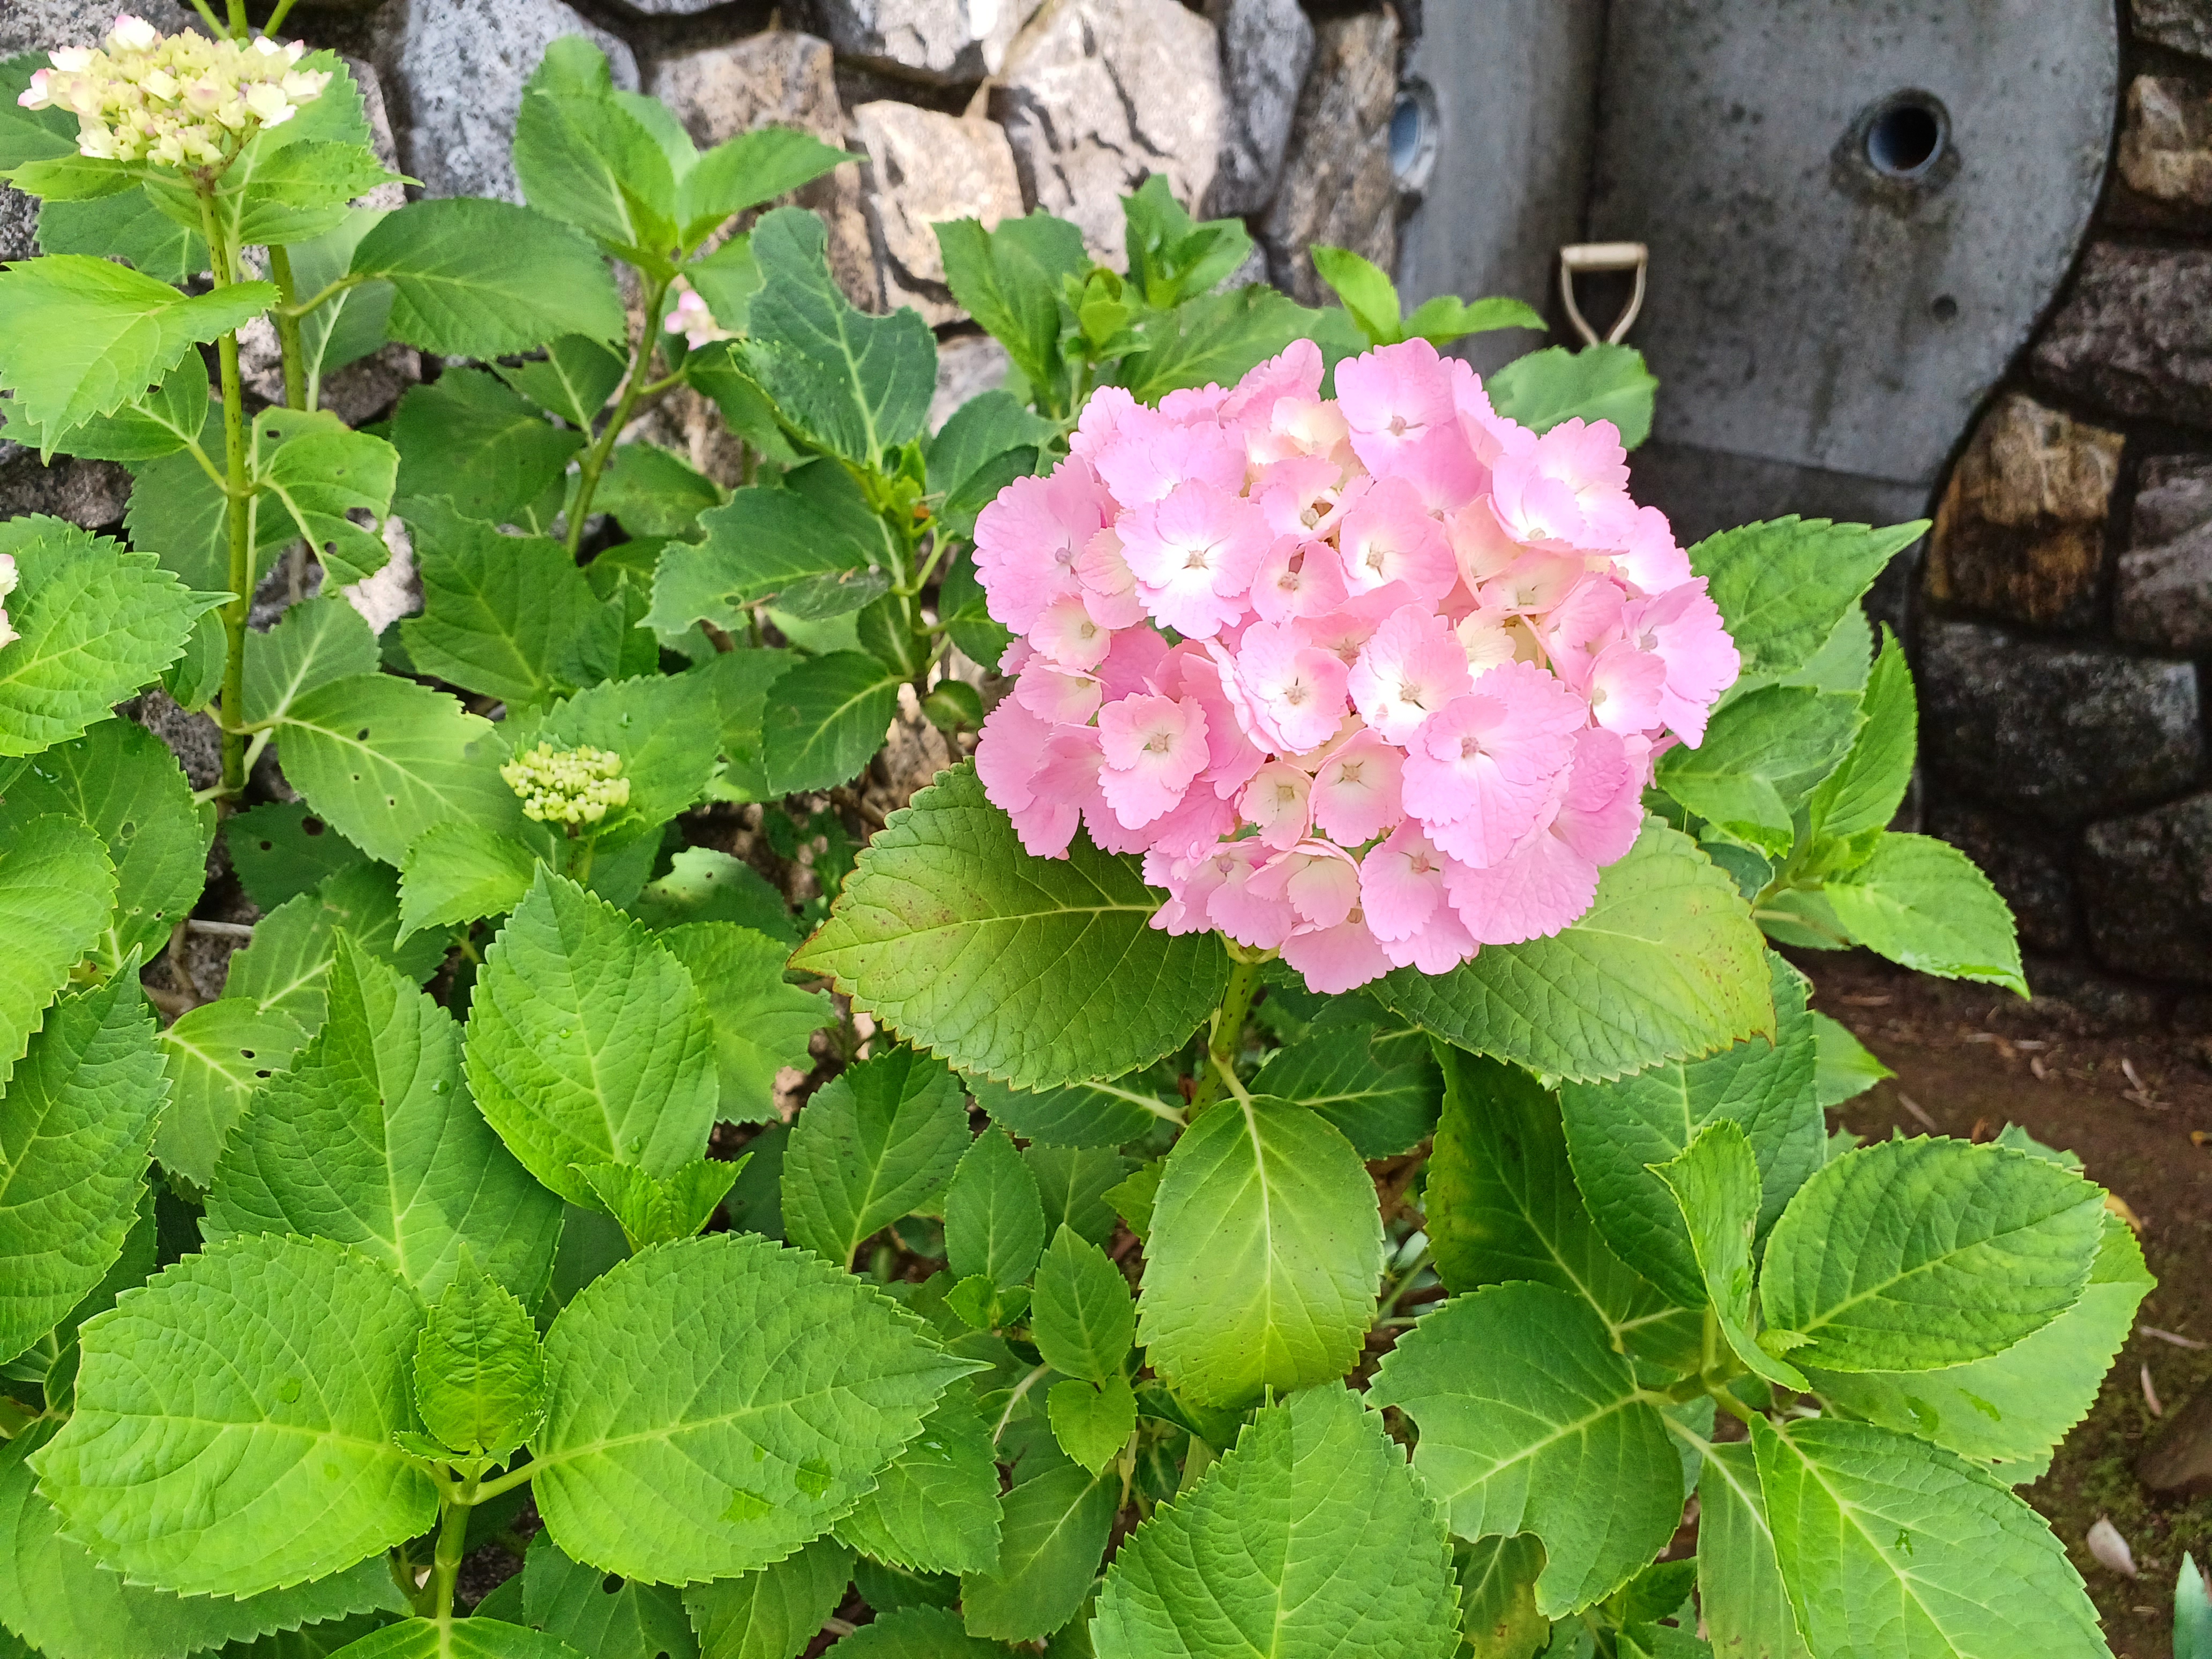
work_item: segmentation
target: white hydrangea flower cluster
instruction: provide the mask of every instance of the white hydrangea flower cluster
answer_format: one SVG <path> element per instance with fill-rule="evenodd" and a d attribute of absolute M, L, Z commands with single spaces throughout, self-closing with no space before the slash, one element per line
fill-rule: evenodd
<path fill-rule="evenodd" d="M 51 67 L 38 70 L 17 103 L 28 109 L 60 108 L 76 115 L 80 124 L 79 153 L 89 158 L 154 162 L 185 169 L 223 168 L 258 129 L 281 125 L 322 94 L 331 75 L 296 67 L 308 50 L 302 41 L 282 44 L 263 36 L 244 44 L 186 33 L 165 37 L 143 18 L 120 14 L 100 48 L 62 48 L 49 53 Z"/>
<path fill-rule="evenodd" d="M 500 768 L 501 778 L 522 800 L 525 815 L 534 821 L 574 827 L 601 823 L 610 811 L 629 804 L 630 781 L 619 775 L 623 763 L 619 754 L 587 746 L 558 751 L 544 741 Z"/>
<path fill-rule="evenodd" d="M 15 559 L 11 555 L 0 554 L 0 600 L 4 600 L 18 586 L 19 574 Z M 3 647 L 20 636 L 11 624 L 4 606 L 0 605 L 0 647 Z"/>

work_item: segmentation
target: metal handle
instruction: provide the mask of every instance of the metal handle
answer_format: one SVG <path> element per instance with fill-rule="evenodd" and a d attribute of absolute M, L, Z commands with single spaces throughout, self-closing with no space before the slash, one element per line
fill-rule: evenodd
<path fill-rule="evenodd" d="M 1649 257 L 1648 245 L 1632 241 L 1565 245 L 1559 251 L 1561 297 L 1570 321 L 1589 345 L 1599 343 L 1599 335 L 1581 313 L 1574 292 L 1575 277 L 1581 273 L 1633 270 L 1635 281 L 1630 300 L 1603 338 L 1607 343 L 1619 343 L 1635 321 L 1644 297 Z"/>

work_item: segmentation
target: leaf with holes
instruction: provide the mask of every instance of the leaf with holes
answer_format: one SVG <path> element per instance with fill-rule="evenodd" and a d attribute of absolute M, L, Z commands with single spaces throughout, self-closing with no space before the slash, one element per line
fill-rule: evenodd
<path fill-rule="evenodd" d="M 447 514 L 492 526 L 514 522 L 561 482 L 568 463 L 586 441 L 583 432 L 555 427 L 542 413 L 484 369 L 449 369 L 433 384 L 411 387 L 403 396 L 391 422 L 390 439 L 400 456 L 394 490 L 411 529 L 419 516 L 440 523 Z"/>
<path fill-rule="evenodd" d="M 190 1010 L 161 1034 L 159 1040 L 172 1087 L 171 1103 L 161 1119 L 153 1149 L 165 1170 L 204 1188 L 210 1183 L 226 1138 L 260 1086 L 289 1066 L 310 1035 L 305 1024 L 282 1011 L 264 1009 L 254 999 L 241 996 L 223 998 Z"/>
<path fill-rule="evenodd" d="M 380 438 L 349 429 L 335 414 L 270 408 L 255 417 L 252 435 L 254 474 L 264 514 L 281 509 L 289 531 L 313 546 L 331 584 L 342 586 L 362 580 L 383 568 L 390 553 L 379 532 L 391 502 L 398 463 L 398 451 Z M 367 527 L 353 521 L 356 513 L 368 519 Z"/>
<path fill-rule="evenodd" d="M 568 1559 L 546 1535 L 539 1534 L 526 1553 L 522 1573 L 524 1608 L 531 1624 L 593 1659 L 699 1659 L 701 1650 L 687 1617 L 683 1595 L 676 1589 L 617 1577 Z"/>

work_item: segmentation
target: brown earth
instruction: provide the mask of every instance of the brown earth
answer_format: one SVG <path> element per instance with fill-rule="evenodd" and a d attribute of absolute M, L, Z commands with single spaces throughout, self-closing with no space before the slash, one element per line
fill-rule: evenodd
<path fill-rule="evenodd" d="M 2148 1265 L 2159 1279 L 2088 1416 L 2062 1444 L 2051 1472 L 2026 1494 L 2047 1517 L 2090 1588 L 2118 1659 L 2170 1659 L 2173 1585 L 2185 1549 L 2203 1557 L 2212 1540 L 2212 1499 L 2154 1495 L 2136 1477 L 2135 1460 L 2160 1425 L 2152 1397 L 2169 1419 L 2199 1390 L 2212 1394 L 2212 1346 L 2183 1346 L 2146 1332 L 2161 1331 L 2195 1345 L 2212 1343 L 2212 1038 L 2165 1029 L 2115 1030 L 2107 1009 L 2047 996 L 2026 1003 L 2002 991 L 1928 979 L 1856 954 L 1798 957 L 1816 984 L 1814 1006 L 1845 1024 L 1898 1076 L 1831 1113 L 1831 1121 L 1866 1137 L 1936 1133 L 1985 1139 L 2008 1121 L 2081 1157 L 2087 1174 L 2124 1200 L 2135 1216 Z M 2130 1544 L 2140 1577 L 2131 1580 L 2095 1561 L 2084 1539 L 2099 1517 L 2108 1518 Z"/>

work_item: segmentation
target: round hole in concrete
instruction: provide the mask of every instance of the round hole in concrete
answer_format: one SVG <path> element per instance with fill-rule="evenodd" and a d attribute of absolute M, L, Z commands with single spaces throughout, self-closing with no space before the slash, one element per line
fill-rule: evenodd
<path fill-rule="evenodd" d="M 1959 314 L 1960 307 L 1956 299 L 1949 295 L 1942 295 L 1936 297 L 1931 304 L 1931 312 L 1936 319 L 1947 324 L 1955 319 Z"/>
<path fill-rule="evenodd" d="M 1883 177 L 1910 182 L 1923 177 L 1942 156 L 1948 137 L 1948 118 L 1941 104 L 1926 94 L 1899 94 L 1875 113 L 1867 129 L 1866 152 L 1869 163 Z"/>
<path fill-rule="evenodd" d="M 1428 83 L 1416 77 L 1402 83 L 1392 111 L 1389 131 L 1390 159 L 1395 179 L 1401 193 L 1418 195 L 1425 190 L 1435 168 L 1440 148 L 1440 125 L 1435 94 Z"/>

